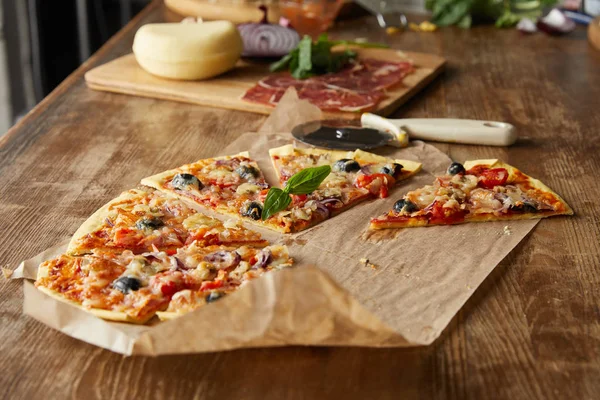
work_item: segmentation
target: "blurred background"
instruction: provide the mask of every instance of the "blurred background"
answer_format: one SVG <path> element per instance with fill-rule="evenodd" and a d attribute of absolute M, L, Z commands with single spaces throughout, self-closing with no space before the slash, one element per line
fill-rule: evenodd
<path fill-rule="evenodd" d="M 0 135 L 7 131 L 16 121 L 30 110 L 104 43 L 148 4 L 152 0 L 0 0 Z M 164 0 L 167 6 L 175 12 L 173 19 L 180 15 L 201 15 L 206 19 L 227 19 L 239 22 L 260 18 L 261 14 L 257 8 L 259 4 L 267 4 L 270 8 L 270 18 L 279 18 L 279 2 L 275 0 Z M 336 0 L 344 5 L 345 19 L 367 14 L 364 8 L 365 4 L 377 7 L 401 7 L 403 11 L 424 11 L 425 0 L 366 0 L 355 2 L 348 0 Z"/>
<path fill-rule="evenodd" d="M 20 117 L 26 113 L 43 98 L 146 5 L 151 0 L 61 0 L 57 1 L 37 0 L 0 0 L 0 136 Z"/>
<path fill-rule="evenodd" d="M 0 135 L 30 110 L 104 43 L 148 4 L 152 0 L 0 0 Z M 577 12 L 568 15 L 578 23 L 587 24 L 593 16 L 600 16 L 600 0 L 159 0 L 164 2 L 168 10 L 164 18 L 169 22 L 178 22 L 185 16 L 200 16 L 207 20 L 228 19 L 235 23 L 258 21 L 263 17 L 258 5 L 266 4 L 270 23 L 276 23 L 284 16 L 300 33 L 317 34 L 325 29 L 334 21 L 355 18 L 370 14 L 376 15 L 384 36 L 394 30 L 401 31 L 408 27 L 414 30 L 410 23 L 429 18 L 438 26 L 456 25 L 465 29 L 476 23 L 493 23 L 500 28 L 513 27 L 524 18 L 534 21 L 554 6 Z M 595 40 L 589 39 L 600 48 L 600 18 Z M 432 31 L 431 24 L 417 29 Z M 404 13 L 415 19 L 408 21 Z"/>

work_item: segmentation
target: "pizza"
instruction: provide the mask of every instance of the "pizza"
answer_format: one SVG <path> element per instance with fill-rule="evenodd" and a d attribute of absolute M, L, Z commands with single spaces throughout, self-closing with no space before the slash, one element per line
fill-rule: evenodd
<path fill-rule="evenodd" d="M 468 222 L 476 222 L 543 218 L 556 215 L 572 215 L 573 211 L 563 199 L 540 181 L 525 174 L 516 168 L 496 159 L 466 161 L 464 165 L 452 162 L 445 175 L 436 177 L 434 183 L 407 193 L 404 197 L 396 202 L 391 210 L 384 214 L 371 220 L 370 229 L 400 228 L 439 225 L 458 224 Z"/>
<path fill-rule="evenodd" d="M 179 291 L 173 295 L 166 310 L 157 314 L 161 320 L 169 320 L 213 302 L 234 291 L 251 280 L 257 278 L 270 271 L 283 269 L 289 267 L 293 264 L 293 259 L 289 255 L 287 247 L 283 245 L 273 245 L 261 249 L 246 247 L 242 247 L 235 250 L 235 258 L 230 268 L 220 269 L 213 279 L 204 281 L 199 287 L 192 287 Z M 212 253 L 212 258 L 222 257 L 220 253 Z"/>
<path fill-rule="evenodd" d="M 307 100 L 324 111 L 361 112 L 372 110 L 385 98 L 385 91 L 401 83 L 405 76 L 415 71 L 412 63 L 406 61 L 396 62 L 374 59 L 362 59 L 351 63 L 339 72 L 326 74 L 302 80 L 295 79 L 288 73 L 273 74 L 261 80 L 243 95 L 242 100 L 271 106 L 275 106 L 288 88 L 292 87 L 296 89 L 299 98 Z"/>
<path fill-rule="evenodd" d="M 288 226 L 290 231 L 300 231 L 338 214 L 369 198 L 386 198 L 389 194 L 389 190 L 398 182 L 408 178 L 418 172 L 421 168 L 421 163 L 407 160 L 394 160 L 359 150 L 351 152 L 296 148 L 292 144 L 269 150 L 273 165 L 283 187 L 291 176 L 307 168 L 325 165 L 331 166 L 331 172 L 317 190 L 307 195 L 292 195 L 293 202 L 288 209 L 273 216 L 279 223 Z"/>
<path fill-rule="evenodd" d="M 198 212 L 182 200 L 152 188 L 142 186 L 125 192 L 96 211 L 74 234 L 66 252 L 73 255 L 90 253 L 94 250 L 129 250 L 137 254 L 157 249 L 169 253 L 194 241 L 207 245 L 231 245 L 246 244 L 259 247 L 267 245 L 267 241 L 263 240 L 258 233 L 243 228 L 239 223 L 230 220 L 225 223 Z"/>
<path fill-rule="evenodd" d="M 104 319 L 135 323 L 145 323 L 158 312 L 166 310 L 177 315 L 184 313 L 232 292 L 247 282 L 270 270 L 290 267 L 293 262 L 285 246 L 270 246 L 259 248 L 246 246 L 232 247 L 213 245 L 205 246 L 194 240 L 191 244 L 178 248 L 173 254 L 157 250 L 140 254 L 127 250 L 120 252 L 97 250 L 83 256 L 61 255 L 40 265 L 35 285 L 39 289 L 57 299 L 68 302 Z M 193 306 L 182 304 L 191 292 L 196 300 Z"/>

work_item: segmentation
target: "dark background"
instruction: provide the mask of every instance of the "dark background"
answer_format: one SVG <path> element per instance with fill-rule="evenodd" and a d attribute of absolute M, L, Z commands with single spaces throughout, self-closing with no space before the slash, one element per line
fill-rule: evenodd
<path fill-rule="evenodd" d="M 115 33 L 148 4 L 150 0 L 2 0 L 4 35 L 7 49 L 11 99 L 13 115 L 15 119 L 23 115 L 48 94 L 63 80 Z"/>

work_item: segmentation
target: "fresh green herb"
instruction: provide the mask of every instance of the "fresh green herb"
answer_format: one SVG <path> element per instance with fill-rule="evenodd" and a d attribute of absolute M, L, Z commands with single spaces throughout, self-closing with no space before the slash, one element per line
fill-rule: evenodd
<path fill-rule="evenodd" d="M 330 173 L 332 168 L 328 165 L 304 169 L 294 175 L 288 180 L 284 189 L 274 188 L 270 189 L 265 200 L 262 215 L 262 220 L 266 220 L 271 216 L 278 212 L 286 209 L 292 201 L 290 194 L 309 194 L 316 190 L 319 186 Z"/>
<path fill-rule="evenodd" d="M 473 22 L 495 22 L 496 27 L 510 27 L 516 25 L 520 19 L 525 17 L 534 19 L 540 16 L 543 9 L 555 5 L 558 0 L 426 0 L 425 4 L 426 8 L 432 11 L 432 15 L 431 22 L 439 26 L 443 26 L 456 25 L 462 28 L 469 28 Z"/>
<path fill-rule="evenodd" d="M 352 59 L 356 58 L 357 53 L 347 48 L 343 51 L 331 52 L 332 47 L 339 45 L 367 47 L 387 47 L 386 45 L 375 43 L 366 43 L 341 40 L 329 41 L 327 34 L 321 34 L 315 42 L 308 36 L 304 36 L 296 48 L 276 62 L 270 65 L 270 71 L 273 72 L 288 70 L 295 79 L 305 79 L 315 75 L 319 75 L 332 72 L 337 72 Z"/>

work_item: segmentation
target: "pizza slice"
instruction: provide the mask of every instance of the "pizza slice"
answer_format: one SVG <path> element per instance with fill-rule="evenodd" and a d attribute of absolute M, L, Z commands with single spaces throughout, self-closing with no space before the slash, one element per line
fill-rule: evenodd
<path fill-rule="evenodd" d="M 139 254 L 128 251 L 117 253 L 109 251 L 95 251 L 91 254 L 80 256 L 63 255 L 40 264 L 35 284 L 38 289 L 61 301 L 67 302 L 104 319 L 124 322 L 145 323 L 159 311 L 166 310 L 173 298 L 187 298 L 187 293 L 194 292 L 196 297 L 204 294 L 204 303 L 209 302 L 222 295 L 233 291 L 245 282 L 270 270 L 292 266 L 293 260 L 289 257 L 286 246 L 269 246 L 261 249 L 244 246 L 236 248 L 221 246 L 204 246 L 195 241 L 171 254 L 164 251 L 155 251 Z M 181 290 L 185 293 L 176 296 Z M 177 307 L 171 307 L 177 313 Z"/>
<path fill-rule="evenodd" d="M 407 193 L 404 197 L 395 203 L 393 209 L 383 215 L 371 220 L 369 229 L 399 228 L 438 225 L 444 225 L 474 222 L 542 218 L 557 215 L 572 215 L 573 211 L 563 199 L 540 181 L 532 178 L 515 168 L 496 159 L 466 161 L 464 166 L 459 163 L 452 163 L 444 176 L 436 177 L 433 185 L 429 185 Z"/>
<path fill-rule="evenodd" d="M 256 223 L 281 232 L 287 232 L 286 227 L 279 224 L 276 219 L 272 218 L 266 221 L 261 221 L 264 200 L 270 186 L 265 180 L 263 175 L 256 162 L 249 158 L 247 151 L 236 155 L 201 160 L 143 179 L 141 184 L 169 193 L 187 201 L 192 202 L 224 214 L 243 218 L 248 221 Z"/>
<path fill-rule="evenodd" d="M 283 245 L 273 245 L 260 249 L 245 247 L 236 249 L 233 258 L 235 266 L 219 270 L 217 274 L 202 282 L 198 289 L 186 289 L 175 293 L 165 311 L 156 313 L 161 320 L 169 320 L 209 304 L 236 290 L 252 280 L 257 278 L 270 271 L 283 269 L 292 266 L 293 260 L 289 255 L 287 247 Z M 226 251 L 221 250 L 204 257 L 223 259 L 231 258 Z"/>
<path fill-rule="evenodd" d="M 81 225 L 72 238 L 67 250 L 68 255 L 88 254 L 95 250 L 103 250 L 119 252 L 129 250 L 136 254 L 156 250 L 171 252 L 194 241 L 207 245 L 239 245 L 243 244 L 260 247 L 265 247 L 268 243 L 257 233 L 246 229 L 238 223 L 231 221 L 222 222 L 201 213 L 179 199 L 149 187 L 139 187 L 125 192 L 99 209 Z"/>
<path fill-rule="evenodd" d="M 359 150 L 351 152 L 296 148 L 292 145 L 287 145 L 269 150 L 272 163 L 283 187 L 290 177 L 307 168 L 327 165 L 331 166 L 331 172 L 317 190 L 307 195 L 292 195 L 293 202 L 287 210 L 279 213 L 272 217 L 278 219 L 280 224 L 285 224 L 290 227 L 290 231 L 300 231 L 342 212 L 367 199 L 375 197 L 386 198 L 390 190 L 397 182 L 406 179 L 415 174 L 421 169 L 421 163 L 407 160 L 394 160 Z"/>

